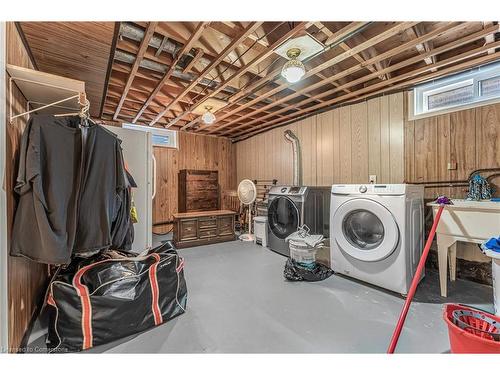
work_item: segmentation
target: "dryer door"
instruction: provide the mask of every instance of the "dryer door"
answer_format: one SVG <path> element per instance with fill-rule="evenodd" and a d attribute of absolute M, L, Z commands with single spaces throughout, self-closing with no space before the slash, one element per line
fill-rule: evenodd
<path fill-rule="evenodd" d="M 372 200 L 363 198 L 356 198 L 346 202 L 339 207 L 334 214 L 333 221 L 333 236 L 342 250 L 351 256 L 359 260 L 366 261 L 377 261 L 388 257 L 395 249 L 399 240 L 399 230 L 394 217 L 384 206 Z"/>
<path fill-rule="evenodd" d="M 300 221 L 299 212 L 295 203 L 288 198 L 280 195 L 272 200 L 268 208 L 268 225 L 273 234 L 280 239 L 284 239 L 294 232 L 298 230 L 299 222 Z"/>

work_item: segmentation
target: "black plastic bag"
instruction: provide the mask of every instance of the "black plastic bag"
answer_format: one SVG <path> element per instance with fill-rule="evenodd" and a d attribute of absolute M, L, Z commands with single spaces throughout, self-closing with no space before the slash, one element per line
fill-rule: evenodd
<path fill-rule="evenodd" d="M 290 258 L 288 258 L 285 267 L 284 272 L 284 276 L 287 280 L 294 281 L 320 281 L 328 278 L 335 272 L 326 266 L 319 263 L 315 263 L 313 268 L 305 267 L 301 265 L 297 262 Z"/>
<path fill-rule="evenodd" d="M 121 338 L 144 331 L 155 326 L 162 324 L 184 312 L 186 308 L 187 290 L 183 272 L 184 261 L 169 243 L 165 243 L 143 256 L 139 256 L 113 251 L 109 251 L 90 259 L 76 260 L 64 270 L 54 277 L 49 286 L 47 297 L 47 305 L 50 314 L 49 333 L 47 339 L 47 345 L 51 352 L 66 352 L 83 350 L 114 341 Z"/>

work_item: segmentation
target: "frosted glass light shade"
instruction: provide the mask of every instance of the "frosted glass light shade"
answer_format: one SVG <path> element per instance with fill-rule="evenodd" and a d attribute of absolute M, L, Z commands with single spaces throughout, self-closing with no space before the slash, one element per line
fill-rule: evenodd
<path fill-rule="evenodd" d="M 281 74 L 288 82 L 293 83 L 298 82 L 304 75 L 306 73 L 304 64 L 300 61 L 294 58 L 293 58 L 286 62 L 283 67 Z"/>
<path fill-rule="evenodd" d="M 216 119 L 216 116 L 209 110 L 207 110 L 202 116 L 202 121 L 206 124 L 208 125 L 214 123 Z"/>

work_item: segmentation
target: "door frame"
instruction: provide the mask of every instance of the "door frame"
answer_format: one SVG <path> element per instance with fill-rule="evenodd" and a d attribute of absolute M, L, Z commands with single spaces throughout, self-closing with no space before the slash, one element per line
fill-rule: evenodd
<path fill-rule="evenodd" d="M 0 151 L 0 177 L 1 181 L 0 194 L 0 353 L 8 352 L 8 290 L 8 248 L 7 237 L 8 233 L 7 224 L 7 195 L 4 188 L 4 184 L 6 165 L 6 155 L 7 135 L 6 128 L 7 124 L 6 119 L 6 58 L 6 22 L 0 22 Z"/>

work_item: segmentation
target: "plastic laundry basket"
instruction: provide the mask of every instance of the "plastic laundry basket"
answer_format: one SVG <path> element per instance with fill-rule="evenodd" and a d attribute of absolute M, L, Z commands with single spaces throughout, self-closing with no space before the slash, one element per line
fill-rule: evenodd
<path fill-rule="evenodd" d="M 455 304 L 446 304 L 443 317 L 448 327 L 451 352 L 454 353 L 472 353 L 476 354 L 483 353 L 500 353 L 500 341 L 495 341 L 492 339 L 483 338 L 460 327 L 454 322 L 453 312 L 457 310 L 461 310 L 474 312 L 478 312 L 490 319 L 500 322 L 499 317 L 485 312 L 473 309 L 463 305 Z"/>

